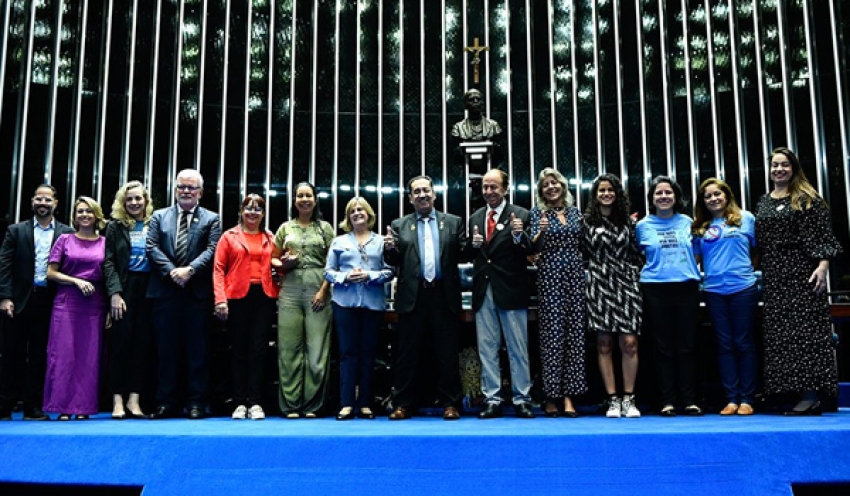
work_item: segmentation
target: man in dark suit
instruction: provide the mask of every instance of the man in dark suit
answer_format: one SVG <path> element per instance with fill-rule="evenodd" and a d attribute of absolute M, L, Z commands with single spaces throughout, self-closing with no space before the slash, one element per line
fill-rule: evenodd
<path fill-rule="evenodd" d="M 505 198 L 509 185 L 508 174 L 498 169 L 491 169 L 482 178 L 482 195 L 488 205 L 477 210 L 470 218 L 470 228 L 473 234 L 468 250 L 470 258 L 473 258 L 473 292 L 472 305 L 475 312 L 479 355 L 481 362 L 481 383 L 487 406 L 478 416 L 482 419 L 502 417 L 501 376 L 499 361 L 499 352 L 504 334 L 509 360 L 515 415 L 522 418 L 534 418 L 530 395 L 531 384 L 528 353 L 527 320 L 529 289 L 527 285 L 527 256 L 533 253 L 532 244 L 524 229 L 528 222 L 528 210 L 507 203 Z"/>
<path fill-rule="evenodd" d="M 182 403 L 176 392 L 180 389 L 177 384 L 181 363 L 185 357 L 187 369 L 186 404 L 189 419 L 203 419 L 205 407 L 204 398 L 207 386 L 208 373 L 206 321 L 213 309 L 212 267 L 215 249 L 221 234 L 219 215 L 197 205 L 203 193 L 203 177 L 195 169 L 185 169 L 177 175 L 175 182 L 176 205 L 155 211 L 150 220 L 146 248 L 152 271 L 146 297 L 153 299 L 153 314 L 152 321 L 157 344 L 158 364 L 157 409 L 148 417 L 152 419 L 176 417 Z"/>
<path fill-rule="evenodd" d="M 458 264 L 466 239 L 464 223 L 459 217 L 436 211 L 434 207 L 435 194 L 431 177 L 420 176 L 411 179 L 408 185 L 409 193 L 415 212 L 392 222 L 385 238 L 385 261 L 397 268 L 397 287 L 394 306 L 399 318 L 398 347 L 395 362 L 395 389 L 393 399 L 395 409 L 390 415 L 390 420 L 402 420 L 410 417 L 414 400 L 414 386 L 421 348 L 427 343 L 433 347 L 436 356 L 438 377 L 437 388 L 439 399 L 444 409 L 443 419 L 456 421 L 460 416 L 458 408 L 462 393 L 459 374 L 458 339 L 456 325 L 462 307 Z"/>
<path fill-rule="evenodd" d="M 55 284 L 48 282 L 46 276 L 49 253 L 55 241 L 62 234 L 75 232 L 72 228 L 55 220 L 54 211 L 58 203 L 55 190 L 52 186 L 43 184 L 36 189 L 32 202 L 33 218 L 9 226 L 0 249 L 0 327 L 3 333 L 2 361 L 0 367 L 0 418 L 9 421 L 13 407 L 19 396 L 24 400 L 24 420 L 45 420 L 49 418 L 41 409 L 43 398 L 46 363 L 46 350 L 55 289 Z"/>

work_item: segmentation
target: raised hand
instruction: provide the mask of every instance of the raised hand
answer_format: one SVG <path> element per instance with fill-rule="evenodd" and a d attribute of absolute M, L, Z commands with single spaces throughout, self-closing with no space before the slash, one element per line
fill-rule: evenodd
<path fill-rule="evenodd" d="M 513 235 L 517 236 L 521 234 L 524 230 L 522 219 L 517 218 L 515 214 L 511 212 L 510 217 L 510 223 Z"/>
<path fill-rule="evenodd" d="M 545 211 L 542 211 L 540 219 L 538 224 L 540 233 L 541 232 L 545 232 L 548 230 L 549 226 L 549 220 L 547 215 L 547 211 L 543 210 Z"/>
<path fill-rule="evenodd" d="M 393 249 L 395 246 L 395 236 L 391 227 L 392 226 L 387 226 L 387 231 L 384 237 L 384 249 Z"/>
<path fill-rule="evenodd" d="M 484 241 L 484 237 L 479 233 L 479 229 L 477 225 L 473 227 L 472 246 L 475 248 L 479 248 L 483 245 Z"/>

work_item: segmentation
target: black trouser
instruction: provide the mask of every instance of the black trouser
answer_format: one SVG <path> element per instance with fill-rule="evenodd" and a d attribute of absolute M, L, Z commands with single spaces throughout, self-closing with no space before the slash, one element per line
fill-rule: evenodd
<path fill-rule="evenodd" d="M 2 364 L 0 368 L 0 410 L 10 410 L 19 399 L 23 400 L 25 409 L 41 409 L 43 401 L 46 361 L 46 350 L 55 291 L 44 288 L 35 288 L 23 311 L 10 318 L 4 313 L 0 319 L 3 335 Z"/>
<path fill-rule="evenodd" d="M 457 315 L 450 310 L 444 290 L 441 286 L 426 288 L 420 287 L 413 311 L 399 315 L 398 344 L 398 353 L 395 360 L 395 389 L 393 401 L 395 407 L 409 407 L 415 403 L 414 385 L 421 348 L 427 345 L 433 348 L 437 369 L 437 393 L 442 406 L 459 406 L 462 389 L 460 384 L 458 346 Z"/>
<path fill-rule="evenodd" d="M 153 301 L 153 324 L 157 347 L 158 367 L 157 403 L 161 407 L 174 410 L 181 405 L 178 391 L 183 388 L 178 387 L 181 365 L 185 362 L 187 368 L 186 407 L 204 407 L 208 376 L 207 335 L 207 319 L 212 313 L 213 303 L 211 298 L 197 299 L 189 290 L 179 289 L 170 298 L 158 298 Z"/>
<path fill-rule="evenodd" d="M 151 301 L 145 297 L 150 274 L 146 272 L 129 272 L 122 296 L 127 307 L 122 319 L 113 322 L 110 334 L 110 362 L 109 373 L 110 391 L 114 394 L 140 393 L 148 382 L 146 377 L 151 356 L 153 337 L 151 325 Z"/>
<path fill-rule="evenodd" d="M 244 298 L 228 300 L 228 314 L 227 325 L 232 347 L 232 371 L 234 404 L 252 406 L 260 403 L 261 391 L 265 360 L 265 351 L 268 346 L 268 340 L 275 317 L 276 299 L 268 297 L 264 292 L 261 284 L 252 284 L 248 293 Z"/>
<path fill-rule="evenodd" d="M 655 345 L 656 367 L 660 392 L 663 405 L 676 405 L 676 391 L 678 385 L 678 399 L 684 407 L 695 403 L 695 367 L 694 346 L 698 320 L 697 315 L 699 304 L 699 287 L 697 281 L 664 283 L 642 283 L 641 287 L 643 294 L 644 316 Z"/>

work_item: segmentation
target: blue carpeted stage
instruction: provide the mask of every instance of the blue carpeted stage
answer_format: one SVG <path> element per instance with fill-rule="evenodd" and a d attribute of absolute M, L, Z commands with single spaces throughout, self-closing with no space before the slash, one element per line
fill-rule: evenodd
<path fill-rule="evenodd" d="M 202 420 L 113 421 L 105 414 L 85 422 L 0 422 L 0 482 L 144 486 L 143 496 L 175 495 L 370 494 L 430 494 L 497 492 L 525 494 L 676 494 L 791 495 L 791 483 L 850 482 L 850 408 L 818 417 L 790 418 L 774 415 L 724 418 L 714 414 L 700 418 L 644 416 L 640 419 L 610 419 L 597 417 L 522 420 L 509 417 L 484 422 L 468 416 L 455 423 L 424 417 L 393 423 L 384 418 L 338 422 L 333 419 L 242 421 L 219 418 Z"/>

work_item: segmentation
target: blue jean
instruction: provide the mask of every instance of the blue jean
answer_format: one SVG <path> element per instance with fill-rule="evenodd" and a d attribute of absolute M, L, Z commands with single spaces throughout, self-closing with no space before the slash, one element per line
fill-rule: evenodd
<path fill-rule="evenodd" d="M 333 318 L 339 342 L 340 378 L 340 406 L 362 408 L 371 406 L 373 400 L 372 387 L 372 379 L 374 367 L 378 332 L 384 316 L 384 312 L 371 310 L 366 308 L 352 308 L 342 307 L 333 302 Z M 355 396 L 355 391 L 359 385 L 359 395 Z"/>
<path fill-rule="evenodd" d="M 509 360 L 513 394 L 512 401 L 516 405 L 530 402 L 531 381 L 529 367 L 527 327 L 527 309 L 506 310 L 498 308 L 493 300 L 492 291 L 488 286 L 485 298 L 480 309 L 475 314 L 479 355 L 481 362 L 481 384 L 487 403 L 499 404 L 502 400 L 499 394 L 501 387 L 501 376 L 499 364 L 499 352 L 502 334 L 504 334 Z"/>
<path fill-rule="evenodd" d="M 726 295 L 712 292 L 705 292 L 705 299 L 710 318 L 716 334 L 719 370 L 722 384 L 729 402 L 738 404 L 743 403 L 751 404 L 756 387 L 757 361 L 753 332 L 755 312 L 760 296 L 757 286 L 754 285 L 739 292 Z"/>

